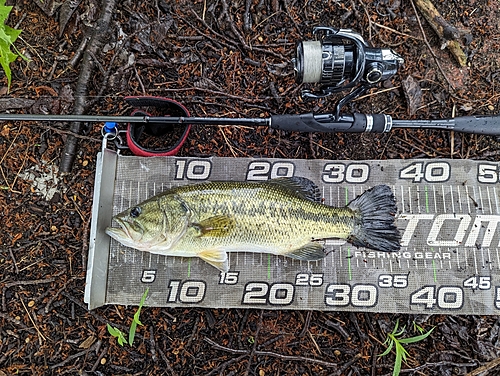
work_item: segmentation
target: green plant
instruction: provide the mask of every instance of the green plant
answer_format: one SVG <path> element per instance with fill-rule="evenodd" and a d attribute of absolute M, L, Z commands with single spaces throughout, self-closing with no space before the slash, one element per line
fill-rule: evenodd
<path fill-rule="evenodd" d="M 383 353 L 379 355 L 380 357 L 388 355 L 394 347 L 396 353 L 396 357 L 394 365 L 393 376 L 398 376 L 401 370 L 402 361 L 406 361 L 408 354 L 407 350 L 402 346 L 405 344 L 415 343 L 423 340 L 431 334 L 435 327 L 434 327 L 424 334 L 424 329 L 414 322 L 414 329 L 422 334 L 408 338 L 399 338 L 405 333 L 405 326 L 398 332 L 399 326 L 399 321 L 398 319 L 392 332 L 387 334 L 387 338 L 384 343 L 387 347 Z"/>
<path fill-rule="evenodd" d="M 149 289 L 148 287 L 142 296 L 137 310 L 134 315 L 133 320 L 130 326 L 128 336 L 128 344 L 132 347 L 136 332 L 137 325 L 143 325 L 140 320 L 140 313 L 142 308 L 148 295 Z M 117 338 L 118 344 L 122 346 L 127 342 L 125 335 L 121 330 L 117 328 L 112 326 L 108 322 L 107 327 L 108 333 L 112 336 Z"/>
<path fill-rule="evenodd" d="M 5 24 L 13 6 L 5 6 L 5 0 L 0 0 L 0 64 L 2 67 L 8 80 L 8 87 L 10 90 L 11 80 L 11 76 L 10 63 L 14 62 L 18 57 L 22 57 L 23 59 L 28 60 L 25 56 L 21 54 L 13 44 L 16 40 L 22 31 L 10 27 Z M 14 49 L 15 53 L 11 51 L 11 45 Z"/>

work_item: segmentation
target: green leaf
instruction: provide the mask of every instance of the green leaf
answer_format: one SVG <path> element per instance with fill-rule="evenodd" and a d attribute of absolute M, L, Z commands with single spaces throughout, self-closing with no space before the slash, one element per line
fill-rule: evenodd
<path fill-rule="evenodd" d="M 11 82 L 11 73 L 10 64 L 15 61 L 17 57 L 21 57 L 26 60 L 28 59 L 21 54 L 13 44 L 19 36 L 22 31 L 10 27 L 5 24 L 12 8 L 12 6 L 5 6 L 5 0 L 0 0 L 0 64 L 6 75 L 8 82 L 8 88 L 10 88 Z M 11 47 L 13 47 L 16 53 L 11 52 Z"/>
<path fill-rule="evenodd" d="M 108 333 L 112 336 L 117 338 L 119 345 L 123 346 L 125 342 L 126 342 L 125 337 L 122 331 L 114 327 L 112 327 L 108 322 L 107 327 Z"/>

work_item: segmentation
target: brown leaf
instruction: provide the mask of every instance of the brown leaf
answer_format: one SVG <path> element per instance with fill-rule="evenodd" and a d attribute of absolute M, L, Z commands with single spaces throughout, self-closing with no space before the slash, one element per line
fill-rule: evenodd
<path fill-rule="evenodd" d="M 79 348 L 86 349 L 90 348 L 94 342 L 95 342 L 96 338 L 93 334 L 86 339 L 79 345 Z"/>
<path fill-rule="evenodd" d="M 422 100 L 422 91 L 417 81 L 415 81 L 411 75 L 402 81 L 402 85 L 406 99 L 408 105 L 409 115 L 414 115 L 419 107 L 421 106 Z"/>

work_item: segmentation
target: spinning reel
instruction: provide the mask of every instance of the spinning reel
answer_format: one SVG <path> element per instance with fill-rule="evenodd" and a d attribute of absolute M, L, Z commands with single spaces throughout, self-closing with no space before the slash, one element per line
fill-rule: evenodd
<path fill-rule="evenodd" d="M 313 28 L 313 34 L 319 36 L 318 40 L 301 41 L 297 45 L 296 56 L 293 60 L 297 83 L 311 83 L 320 85 L 319 92 L 314 93 L 309 90 L 302 90 L 302 96 L 305 100 L 322 98 L 347 89 L 356 88 L 337 103 L 335 112 L 337 120 L 340 114 L 340 110 L 345 104 L 359 96 L 369 88 L 393 76 L 404 61 L 402 57 L 389 49 L 375 48 L 369 46 L 362 36 L 349 29 L 337 29 L 330 27 L 321 26 Z"/>

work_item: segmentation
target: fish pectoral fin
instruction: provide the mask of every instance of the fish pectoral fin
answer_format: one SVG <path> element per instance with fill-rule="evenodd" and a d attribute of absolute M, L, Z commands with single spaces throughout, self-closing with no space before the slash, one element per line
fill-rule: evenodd
<path fill-rule="evenodd" d="M 229 270 L 228 257 L 226 251 L 216 250 L 205 250 L 197 254 L 198 257 L 220 270 L 224 272 L 228 272 Z"/>
<path fill-rule="evenodd" d="M 234 219 L 228 216 L 220 215 L 212 217 L 203 220 L 197 223 L 193 223 L 192 226 L 199 231 L 199 236 L 207 236 L 216 237 L 225 236 L 228 232 L 234 228 L 235 224 Z"/>
<path fill-rule="evenodd" d="M 307 244 L 286 254 L 286 256 L 296 259 L 306 261 L 312 261 L 319 260 L 323 259 L 326 255 L 323 245 L 315 242 L 311 242 Z"/>

